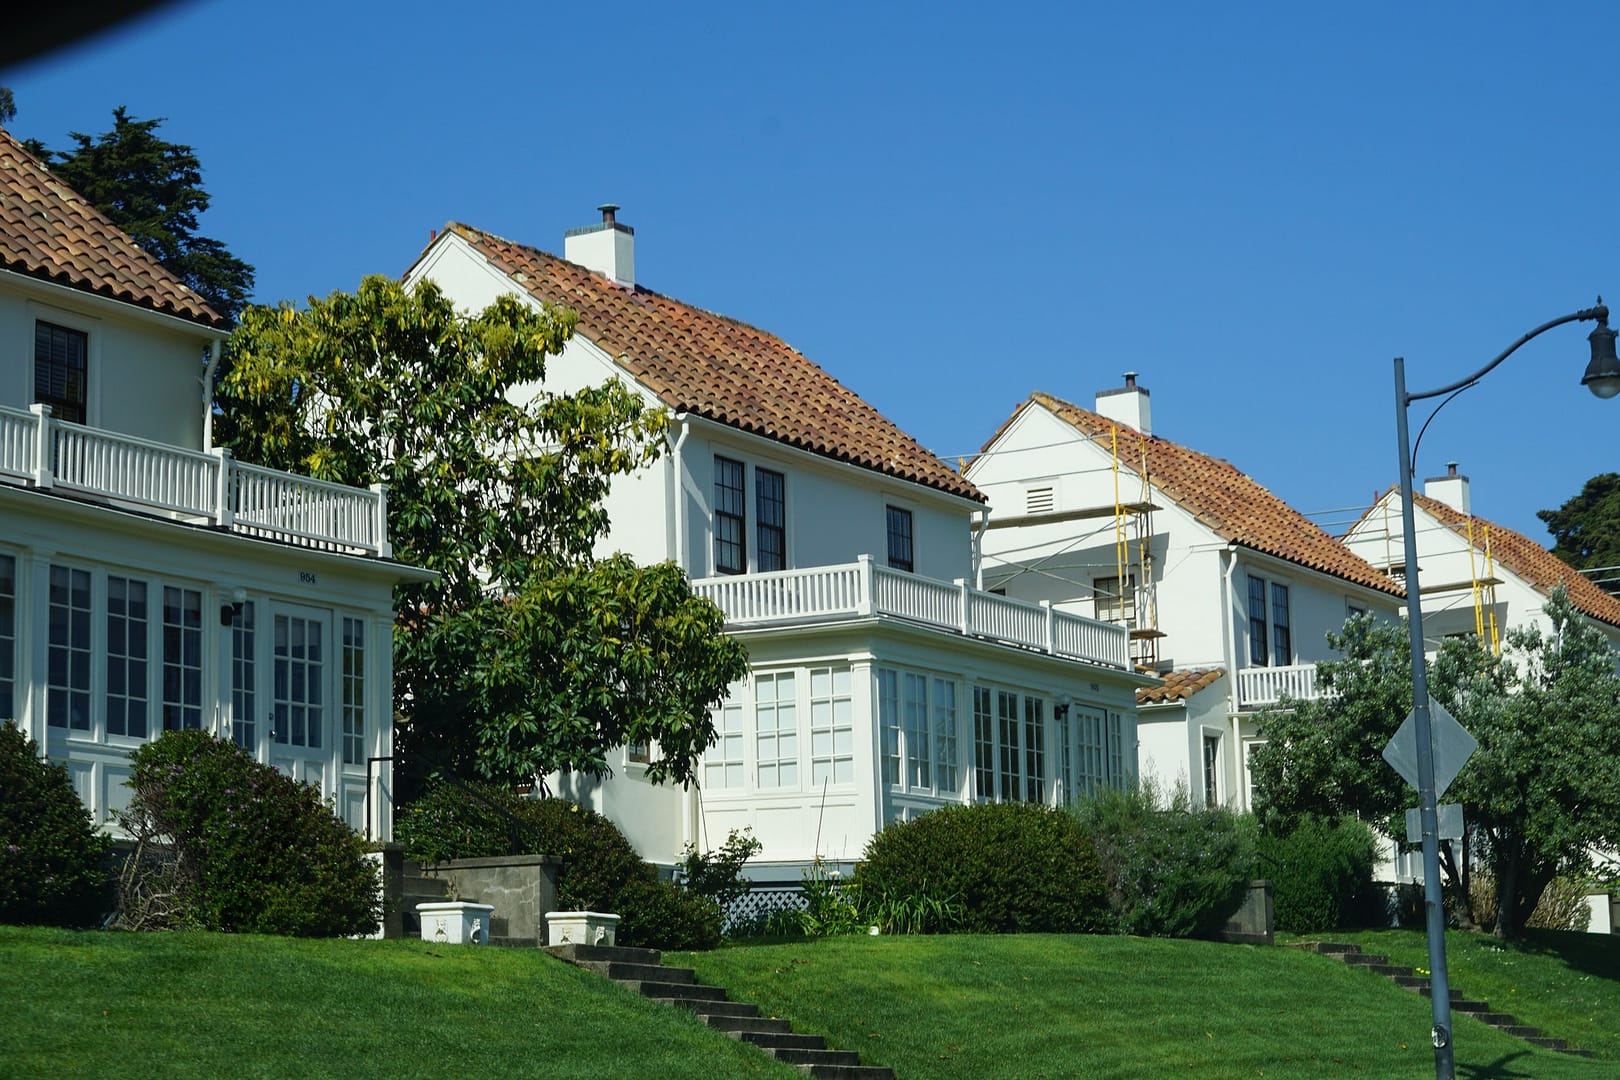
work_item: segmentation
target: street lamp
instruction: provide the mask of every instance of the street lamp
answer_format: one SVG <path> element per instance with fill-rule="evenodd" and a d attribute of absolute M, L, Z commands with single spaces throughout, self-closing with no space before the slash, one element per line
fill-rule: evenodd
<path fill-rule="evenodd" d="M 1549 321 L 1522 336 L 1489 363 L 1468 377 L 1429 392 L 1407 393 L 1403 358 L 1394 358 L 1396 417 L 1404 538 L 1405 573 L 1413 691 L 1413 717 L 1416 746 L 1427 937 L 1437 1080 L 1454 1080 L 1449 989 L 1444 936 L 1445 921 L 1440 886 L 1435 774 L 1419 586 L 1413 491 L 1414 462 L 1408 434 L 1408 410 L 1412 402 L 1457 393 L 1472 386 L 1528 341 L 1555 327 L 1574 321 L 1595 321 L 1599 324 L 1590 335 L 1591 361 L 1581 382 L 1600 398 L 1611 398 L 1620 392 L 1620 361 L 1616 355 L 1616 331 L 1608 327 L 1608 310 L 1599 297 L 1597 305 Z M 1448 396 L 1429 418 L 1429 422 L 1449 400 Z"/>

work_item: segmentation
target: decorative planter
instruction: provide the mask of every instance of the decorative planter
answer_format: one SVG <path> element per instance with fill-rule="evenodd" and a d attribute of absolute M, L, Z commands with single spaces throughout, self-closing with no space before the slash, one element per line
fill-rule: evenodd
<path fill-rule="evenodd" d="M 547 943 L 552 946 L 567 945 L 614 946 L 616 937 L 616 930 L 620 915 L 585 911 L 553 911 L 545 913 L 547 928 Z"/>
<path fill-rule="evenodd" d="M 416 909 L 420 918 L 421 940 L 444 944 L 488 944 L 492 906 L 469 902 L 453 901 L 417 904 Z"/>

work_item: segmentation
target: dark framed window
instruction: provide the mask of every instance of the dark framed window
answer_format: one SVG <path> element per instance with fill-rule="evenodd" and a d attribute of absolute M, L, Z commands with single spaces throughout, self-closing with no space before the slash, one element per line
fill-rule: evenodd
<path fill-rule="evenodd" d="M 87 336 L 84 332 L 36 320 L 34 401 L 50 406 L 56 418 L 82 424 L 86 422 Z"/>
<path fill-rule="evenodd" d="M 1250 576 L 1248 580 L 1249 602 L 1248 600 L 1250 664 L 1254 666 L 1269 666 L 1266 614 L 1266 582 L 1261 578 Z"/>
<path fill-rule="evenodd" d="M 716 573 L 739 574 L 746 572 L 744 466 L 742 462 L 718 456 L 714 458 L 715 481 L 714 508 L 714 559 Z"/>
<path fill-rule="evenodd" d="M 914 571 L 913 518 L 911 510 L 892 506 L 887 506 L 887 532 L 888 566 L 908 572 Z"/>
<path fill-rule="evenodd" d="M 1273 656 L 1278 666 L 1290 664 L 1292 656 L 1288 587 L 1274 582 L 1271 587 L 1272 609 L 1272 632 Z"/>
<path fill-rule="evenodd" d="M 109 574 L 107 578 L 106 641 L 106 678 L 105 699 L 107 734 L 143 738 L 148 735 L 148 588 L 145 582 Z"/>
<path fill-rule="evenodd" d="M 1219 751 L 1220 740 L 1218 736 L 1205 735 L 1203 739 L 1203 775 L 1205 807 L 1214 807 L 1219 804 L 1218 777 Z"/>
<path fill-rule="evenodd" d="M 200 730 L 202 726 L 202 595 L 200 591 L 166 586 L 163 591 L 162 628 L 162 709 L 163 731 Z"/>
<path fill-rule="evenodd" d="M 16 597 L 16 562 L 13 556 L 0 554 L 0 720 L 10 719 L 15 716 L 13 700 L 15 675 L 16 629 L 15 601 Z"/>
<path fill-rule="evenodd" d="M 785 480 L 782 473 L 756 467 L 756 569 L 762 572 L 786 569 L 785 540 Z"/>

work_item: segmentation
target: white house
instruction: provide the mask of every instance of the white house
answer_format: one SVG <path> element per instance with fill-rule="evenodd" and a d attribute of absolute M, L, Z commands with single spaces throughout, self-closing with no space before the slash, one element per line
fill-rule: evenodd
<path fill-rule="evenodd" d="M 1472 514 L 1469 479 L 1451 462 L 1446 475 L 1425 480 L 1423 493 L 1414 493 L 1414 520 L 1419 558 L 1420 596 L 1426 648 L 1432 653 L 1444 638 L 1464 635 L 1475 636 L 1499 651 L 1507 628 L 1534 624 L 1550 631 L 1550 623 L 1543 609 L 1554 586 L 1564 585 L 1574 606 L 1620 651 L 1620 599 L 1616 599 L 1531 538 Z M 1404 575 L 1404 537 L 1399 488 L 1391 487 L 1363 514 L 1345 536 L 1345 543 L 1360 556 L 1398 578 Z"/>
<path fill-rule="evenodd" d="M 1195 800 L 1247 809 L 1251 803 L 1247 753 L 1258 737 L 1253 715 L 1286 695 L 1307 699 L 1315 694 L 1315 662 L 1331 657 L 1324 635 L 1358 612 L 1397 617 L 1400 587 L 1234 466 L 1152 434 L 1149 393 L 1127 372 L 1124 387 L 1098 394 L 1094 412 L 1040 392 L 1028 397 L 985 445 L 964 474 L 988 496 L 993 510 L 982 540 L 982 585 L 1008 596 L 1125 626 L 1137 664 L 1165 673 L 1165 683 L 1138 691 L 1141 769 L 1164 784 L 1187 783 Z"/>
<path fill-rule="evenodd" d="M 608 813 L 648 859 L 668 865 L 686 843 L 716 846 L 731 828 L 749 826 L 764 845 L 761 863 L 797 880 L 798 868 L 817 856 L 847 864 L 882 825 L 949 803 L 985 798 L 1062 802 L 1090 785 L 1121 782 L 1135 771 L 1135 689 L 1156 682 L 1131 670 L 1124 629 L 1081 615 L 974 589 L 974 525 L 984 517 L 983 494 L 811 360 L 765 331 L 655 293 L 637 282 L 633 232 L 605 206 L 601 223 L 567 233 L 563 258 L 453 222 L 422 254 L 406 278 L 433 280 L 462 307 L 480 309 L 502 293 L 578 311 L 579 328 L 536 392 L 558 392 L 617 378 L 674 416 L 668 452 L 654 465 L 616 483 L 607 502 L 613 525 L 605 545 L 647 563 L 673 559 L 726 614 L 728 628 L 750 651 L 751 671 L 714 715 L 720 738 L 702 763 L 700 783 L 689 793 L 644 782 L 645 748 L 628 748 L 606 782 L 558 777 L 552 788 Z"/>
<path fill-rule="evenodd" d="M 234 740 L 259 758 L 317 786 L 352 826 L 389 836 L 392 586 L 422 574 L 390 560 L 383 491 L 342 487 L 242 463 L 208 446 L 211 378 L 224 334 L 220 317 L 109 220 L 56 180 L 8 134 L 0 130 L 0 720 L 14 719 L 53 759 L 65 764 L 80 795 L 100 823 L 127 803 L 128 753 L 168 729 L 203 729 Z"/>

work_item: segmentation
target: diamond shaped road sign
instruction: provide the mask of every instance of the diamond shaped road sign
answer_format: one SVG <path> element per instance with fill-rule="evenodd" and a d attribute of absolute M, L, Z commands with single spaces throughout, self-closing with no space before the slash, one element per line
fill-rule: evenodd
<path fill-rule="evenodd" d="M 1436 800 L 1444 793 L 1477 746 L 1477 742 L 1431 695 L 1429 706 Z M 1383 750 L 1382 757 L 1412 786 L 1418 789 L 1417 742 L 1415 712 L 1410 714 Z"/>

